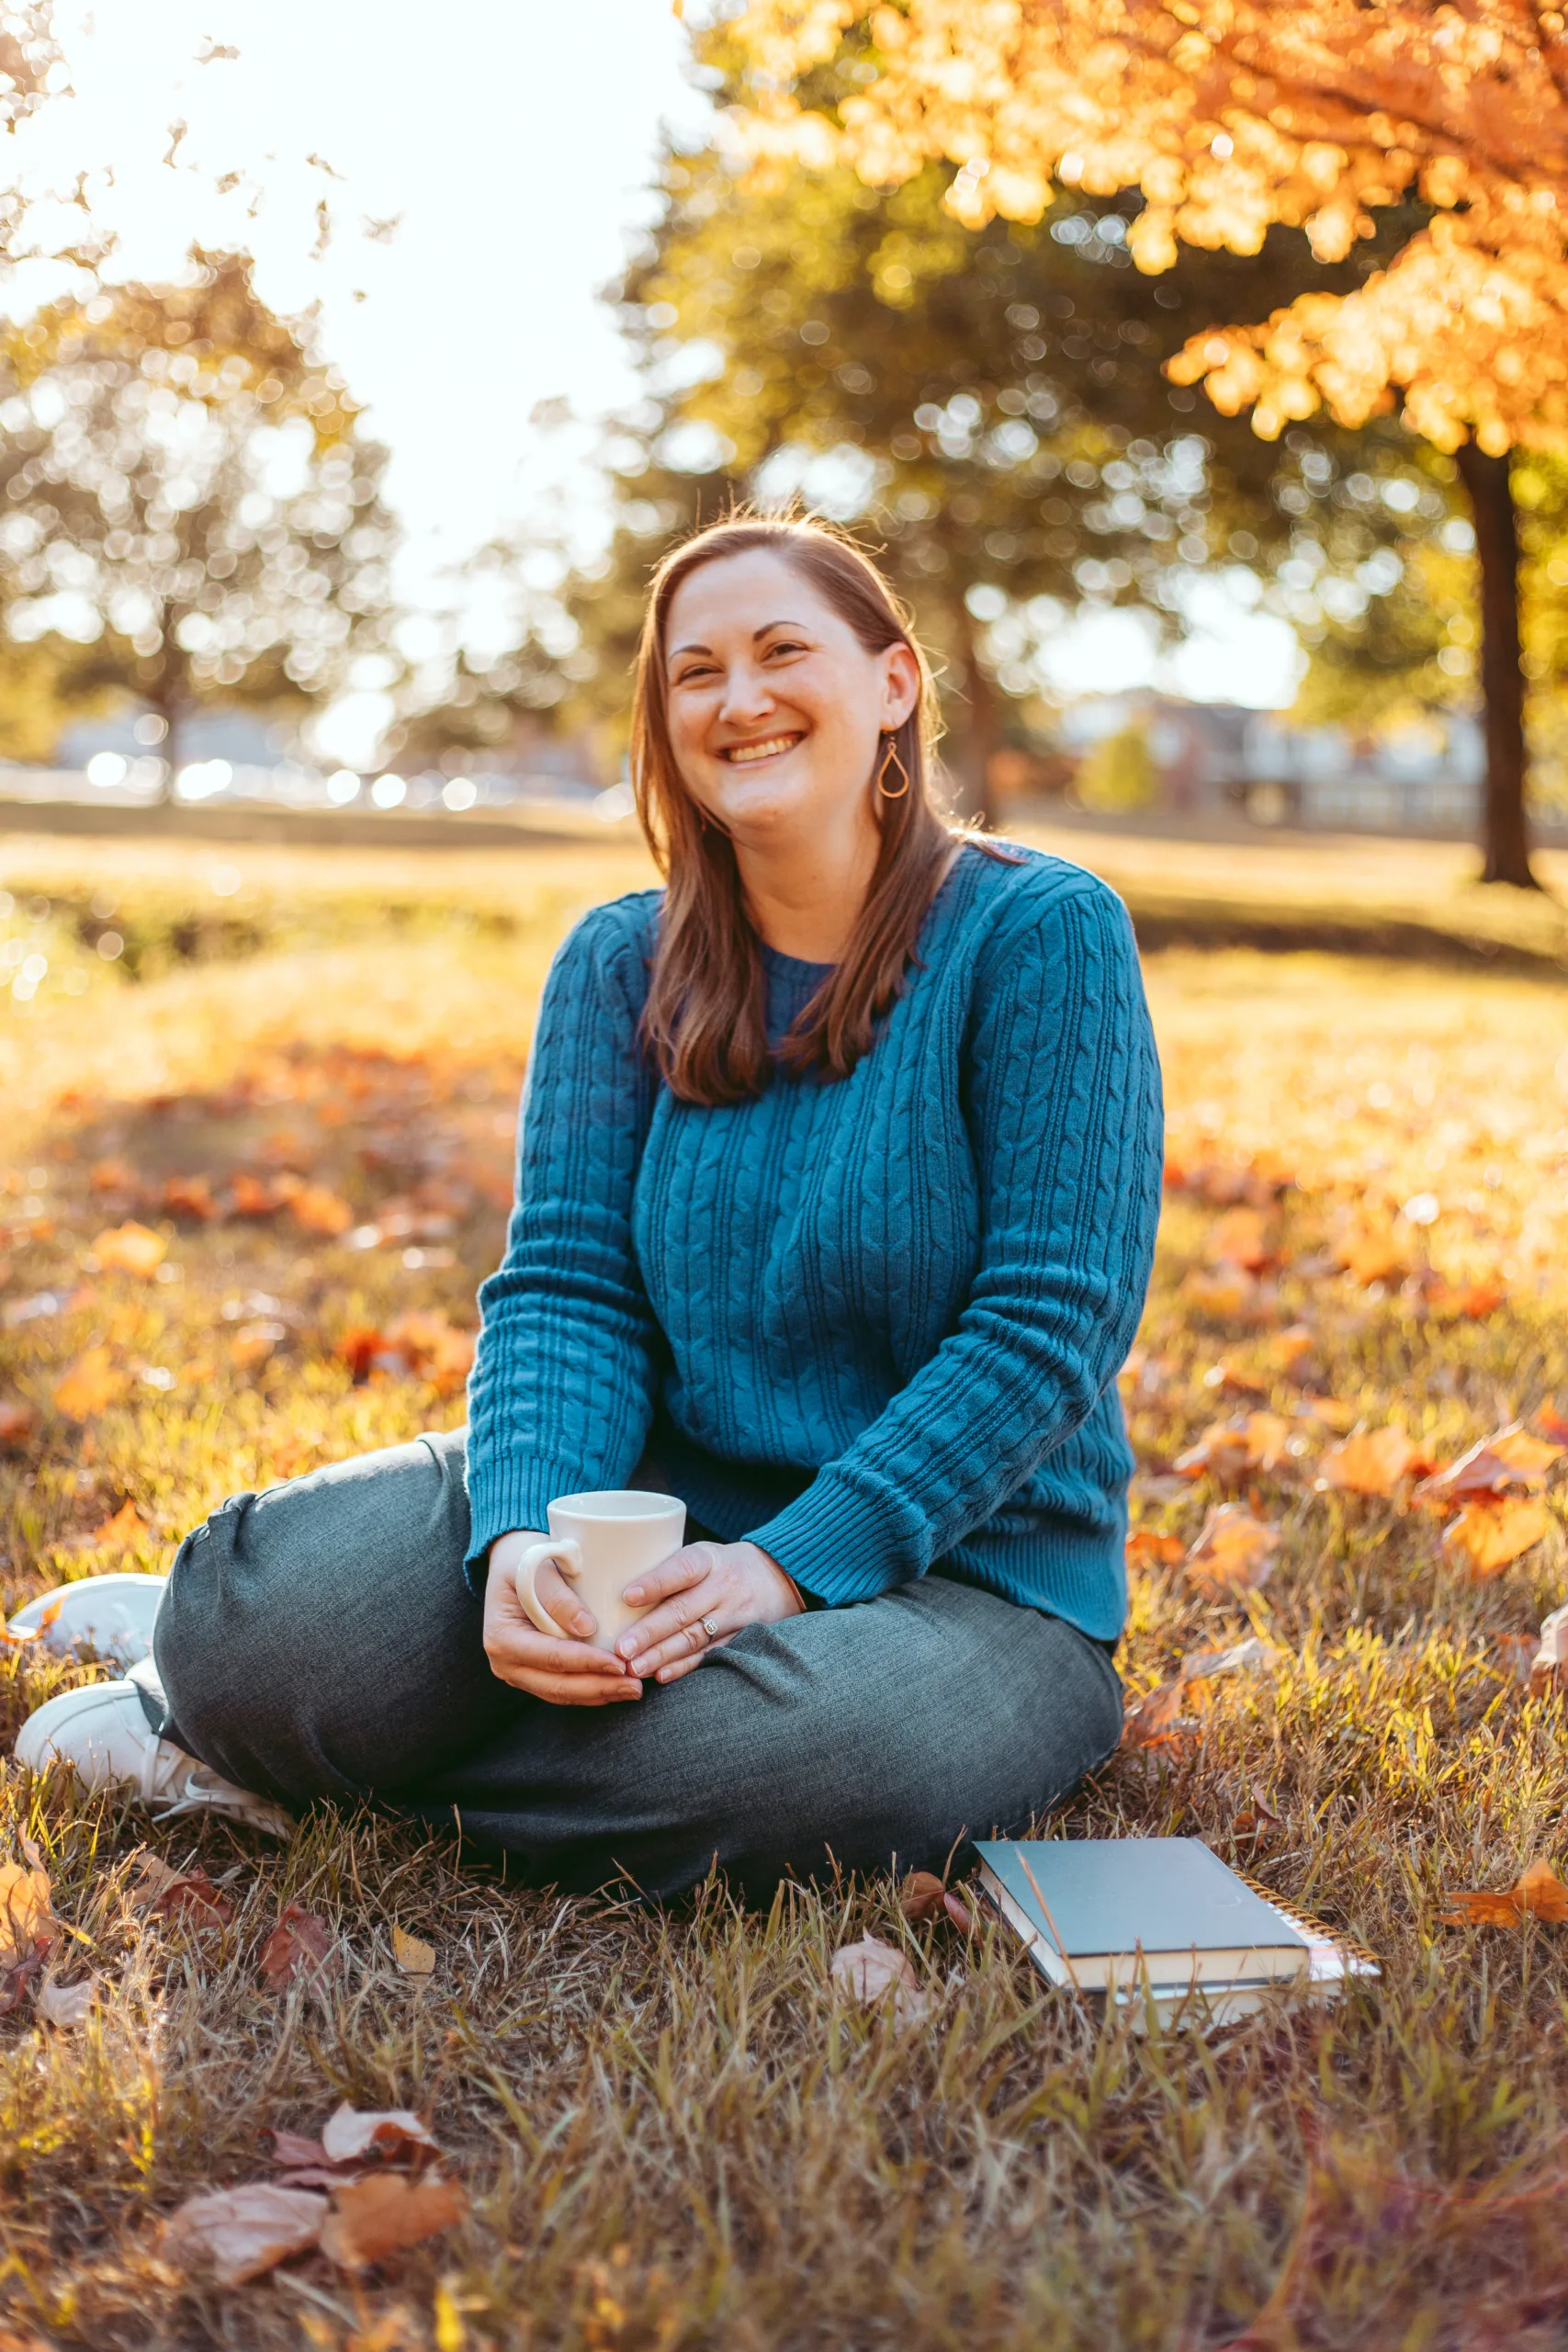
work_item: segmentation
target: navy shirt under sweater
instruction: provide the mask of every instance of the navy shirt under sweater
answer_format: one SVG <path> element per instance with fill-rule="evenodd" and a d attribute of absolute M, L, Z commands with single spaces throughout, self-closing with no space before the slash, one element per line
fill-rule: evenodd
<path fill-rule="evenodd" d="M 1116 896 L 1081 868 L 1013 847 L 1004 861 L 965 845 L 927 915 L 902 996 L 847 1080 L 776 1078 L 761 1097 L 734 1107 L 692 1107 L 669 1094 L 637 1042 L 661 894 L 637 893 L 590 912 L 558 951 L 545 990 L 525 1092 L 517 1195 L 503 1266 L 481 1286 L 482 1328 L 470 1392 L 471 1576 L 501 1532 L 545 1526 L 551 1497 L 626 1485 L 647 1447 L 694 1520 L 724 1540 L 755 1540 L 808 1592 L 831 1606 L 869 1599 L 934 1566 L 1112 1639 L 1124 1618 L 1125 1490 L 1133 1465 L 1114 1383 L 1144 1303 L 1158 1211 L 1163 1136 L 1158 1068 L 1129 919 Z M 826 970 L 766 950 L 770 1035 L 781 1035 Z"/>

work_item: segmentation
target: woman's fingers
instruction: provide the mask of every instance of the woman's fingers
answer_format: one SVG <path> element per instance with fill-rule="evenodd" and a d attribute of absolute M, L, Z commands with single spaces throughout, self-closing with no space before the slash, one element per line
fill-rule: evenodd
<path fill-rule="evenodd" d="M 563 1577 L 553 1560 L 541 1563 L 533 1580 L 536 1596 L 545 1611 L 565 1634 L 580 1641 L 588 1642 L 598 1628 L 596 1620 L 567 1579 Z M 530 1623 L 518 1598 L 518 1612 L 525 1622 Z"/>
<path fill-rule="evenodd" d="M 682 1594 L 638 1623 L 615 1645 L 634 1674 L 645 1676 L 660 1672 L 661 1668 L 694 1660 L 713 1638 L 704 1628 L 704 1618 L 712 1618 L 718 1632 L 735 1630 L 725 1623 L 722 1596 L 712 1581 Z"/>
<path fill-rule="evenodd" d="M 685 1547 L 654 1568 L 643 1572 L 625 1589 L 623 1597 L 628 1606 L 638 1607 L 656 1603 L 701 1583 L 712 1572 L 711 1547 L 704 1542 Z"/>

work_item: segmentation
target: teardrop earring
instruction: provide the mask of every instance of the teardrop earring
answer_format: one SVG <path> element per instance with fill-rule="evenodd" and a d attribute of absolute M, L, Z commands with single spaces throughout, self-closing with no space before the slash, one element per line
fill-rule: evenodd
<path fill-rule="evenodd" d="M 876 791 L 885 800 L 900 800 L 908 793 L 912 779 L 897 751 L 895 738 L 890 732 L 886 738 L 886 748 L 875 779 Z M 896 769 L 902 780 L 897 789 L 890 789 L 886 782 L 890 767 Z"/>

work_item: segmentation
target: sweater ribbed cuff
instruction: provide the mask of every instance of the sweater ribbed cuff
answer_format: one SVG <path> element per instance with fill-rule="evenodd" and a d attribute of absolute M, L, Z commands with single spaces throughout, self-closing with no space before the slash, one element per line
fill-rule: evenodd
<path fill-rule="evenodd" d="M 500 1536 L 515 1530 L 548 1531 L 548 1501 L 566 1495 L 593 1490 L 601 1482 L 601 1474 L 592 1466 L 529 1454 L 500 1454 L 477 1463 L 470 1451 L 468 1471 L 470 1530 L 469 1548 L 463 1566 L 470 1589 L 482 1598 L 490 1548 Z"/>
<path fill-rule="evenodd" d="M 829 1607 L 873 1599 L 919 1572 L 891 1559 L 892 1543 L 886 1508 L 827 1470 L 819 1474 L 804 1492 L 764 1525 L 749 1531 L 745 1538 L 768 1553 L 798 1585 Z"/>

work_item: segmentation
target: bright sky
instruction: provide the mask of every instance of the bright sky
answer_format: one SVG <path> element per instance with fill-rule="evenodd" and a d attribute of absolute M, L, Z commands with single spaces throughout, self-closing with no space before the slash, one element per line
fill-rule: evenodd
<path fill-rule="evenodd" d="M 462 566 L 499 529 L 564 499 L 588 523 L 603 507 L 585 460 L 592 436 L 532 421 L 539 404 L 564 400 L 589 420 L 633 396 L 633 378 L 601 288 L 621 267 L 627 232 L 650 215 L 648 183 L 662 121 L 700 127 L 705 101 L 683 78 L 684 37 L 668 0 L 449 0 L 438 10 L 399 0 L 56 0 L 55 20 L 74 94 L 51 100 L 18 135 L 12 152 L 30 189 L 69 189 L 85 170 L 93 219 L 120 236 L 112 275 L 172 276 L 193 241 L 250 249 L 263 297 L 286 314 L 320 304 L 322 346 L 367 410 L 367 425 L 392 451 L 386 489 L 410 536 L 399 585 L 407 602 L 428 612 L 457 606 L 475 641 L 504 639 L 503 618 Z M 1295 652 L 1290 631 L 1238 612 L 1163 677 L 1187 690 L 1268 702 L 1290 698 Z M 1148 639 L 1131 618 L 1107 616 L 1061 650 L 1076 684 L 1113 690 L 1149 674 Z M 334 756 L 367 757 L 383 700 L 376 695 L 336 714 Z M 21 273 L 28 305 L 56 290 L 60 275 L 36 266 Z M 434 650 L 435 629 L 412 630 L 408 651 Z M 62 209 L 59 233 L 80 233 L 82 214 Z"/>

